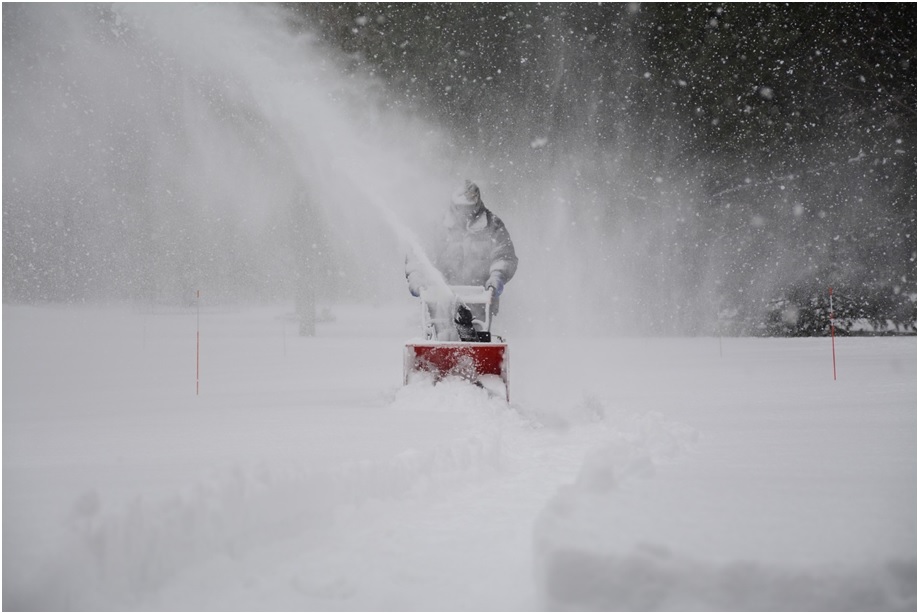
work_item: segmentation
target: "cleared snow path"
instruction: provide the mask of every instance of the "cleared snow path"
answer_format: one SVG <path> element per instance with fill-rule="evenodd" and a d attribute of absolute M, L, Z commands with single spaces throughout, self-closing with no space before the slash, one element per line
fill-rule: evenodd
<path fill-rule="evenodd" d="M 233 567 L 236 588 L 228 590 L 201 590 L 201 582 L 208 580 L 197 573 L 163 590 L 156 599 L 143 604 L 154 608 L 259 609 L 267 602 L 279 609 L 358 610 L 528 610 L 539 608 L 533 573 L 533 530 L 538 514 L 560 485 L 574 480 L 586 453 L 600 442 L 617 436 L 602 424 L 579 425 L 563 432 L 540 427 L 479 390 L 458 382 L 435 387 L 414 386 L 401 391 L 393 406 L 398 410 L 460 410 L 475 415 L 477 434 L 447 448 L 447 455 L 461 460 L 443 463 L 441 458 L 410 452 L 401 456 L 414 473 L 413 486 L 394 499 L 375 498 L 337 509 L 335 523 L 322 536 L 302 535 L 277 549 L 242 561 Z M 227 573 L 227 565 L 222 565 L 219 573 Z"/>

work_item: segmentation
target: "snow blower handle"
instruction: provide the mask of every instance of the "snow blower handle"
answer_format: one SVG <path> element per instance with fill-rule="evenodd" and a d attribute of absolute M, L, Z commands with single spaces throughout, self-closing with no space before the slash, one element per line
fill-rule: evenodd
<path fill-rule="evenodd" d="M 462 304 L 467 310 L 470 305 L 484 305 L 484 321 L 475 319 L 472 323 L 477 325 L 481 331 L 490 333 L 491 317 L 491 306 L 494 295 L 492 289 L 481 286 L 438 286 L 422 288 L 420 294 L 422 327 L 426 332 L 427 338 L 438 339 L 442 331 L 455 328 L 455 320 L 457 306 Z"/>
<path fill-rule="evenodd" d="M 491 317 L 491 306 L 495 296 L 495 289 L 492 287 L 487 287 L 486 290 L 487 296 L 487 300 L 485 304 L 485 316 L 484 329 L 490 333 Z"/>

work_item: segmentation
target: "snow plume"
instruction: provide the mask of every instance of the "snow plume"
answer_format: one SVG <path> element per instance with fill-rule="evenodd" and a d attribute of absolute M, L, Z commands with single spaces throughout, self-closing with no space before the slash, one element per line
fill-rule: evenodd
<path fill-rule="evenodd" d="M 311 23 L 290 24 L 291 15 L 272 5 L 76 4 L 4 6 L 4 296 L 6 300 L 82 301 L 109 298 L 180 303 L 200 289 L 209 300 L 286 300 L 305 283 L 321 298 L 376 301 L 405 298 L 404 255 L 413 250 L 434 278 L 427 241 L 444 214 L 453 183 L 466 177 L 479 181 L 484 202 L 506 222 L 520 257 L 520 269 L 503 298 L 499 325 L 511 332 L 550 334 L 634 331 L 634 321 L 650 314 L 656 322 L 690 306 L 679 300 L 679 284 L 694 283 L 669 266 L 680 257 L 670 238 L 681 222 L 646 195 L 622 193 L 621 185 L 667 186 L 641 175 L 619 158 L 596 157 L 589 147 L 571 148 L 556 136 L 532 135 L 528 124 L 492 150 L 467 135 L 452 135 L 412 117 L 393 104 L 380 80 L 344 68 L 344 60 L 306 36 Z M 621 215 L 620 234 L 609 236 L 608 216 Z M 522 154 L 512 144 L 522 138 Z"/>
<path fill-rule="evenodd" d="M 397 296 L 405 291 L 402 266 L 406 241 L 417 248 L 407 227 L 422 228 L 445 208 L 451 180 L 446 165 L 436 164 L 444 144 L 436 131 L 384 106 L 377 82 L 344 74 L 330 53 L 318 50 L 307 36 L 295 33 L 282 9 L 267 5 L 9 5 L 4 7 L 4 226 L 5 298 L 19 300 L 90 300 L 109 297 L 175 301 L 200 286 L 212 297 L 270 299 L 290 296 L 294 278 L 313 274 L 320 294 L 340 297 Z"/>
<path fill-rule="evenodd" d="M 382 218 L 400 240 L 402 245 L 413 254 L 415 259 L 422 270 L 423 276 L 430 283 L 448 295 L 452 293 L 442 273 L 438 270 L 429 257 L 425 244 L 411 228 L 402 221 L 386 203 L 385 199 L 376 194 L 367 194 L 367 200 L 375 207 Z"/>
<path fill-rule="evenodd" d="M 435 279 L 427 239 L 445 211 L 453 183 L 467 177 L 480 182 L 484 202 L 506 222 L 520 257 L 520 271 L 503 296 L 500 324 L 509 331 L 546 334 L 634 332 L 634 321 L 651 317 L 658 331 L 682 332 L 696 306 L 684 303 L 680 288 L 698 281 L 682 274 L 681 253 L 671 237 L 691 224 L 692 212 L 670 213 L 680 197 L 670 188 L 667 202 L 656 201 L 670 180 L 642 174 L 622 159 L 599 156 L 584 142 L 536 133 L 540 128 L 520 119 L 515 135 L 492 135 L 501 144 L 490 149 L 471 135 L 450 135 L 399 110 L 379 80 L 344 68 L 344 60 L 303 34 L 312 24 L 290 24 L 291 15 L 270 4 L 4 5 L 4 297 L 8 300 L 80 301 L 109 298 L 179 303 L 200 288 L 209 299 L 287 300 L 304 283 L 320 298 L 375 301 L 405 297 L 404 254 L 413 250 Z M 636 185 L 644 190 L 634 195 L 621 187 Z M 681 314 L 669 329 L 664 325 L 674 313 Z"/>

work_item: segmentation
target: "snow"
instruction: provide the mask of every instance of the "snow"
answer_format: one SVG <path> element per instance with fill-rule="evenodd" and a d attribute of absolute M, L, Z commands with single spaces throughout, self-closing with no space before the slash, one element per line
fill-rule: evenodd
<path fill-rule="evenodd" d="M 314 338 L 299 337 L 291 306 L 181 308 L 4 306 L 3 313 L 3 585 L 3 609 L 90 610 L 525 610 L 548 609 L 914 610 L 916 605 L 916 347 L 914 338 L 837 338 L 838 380 L 833 380 L 829 339 L 660 339 L 511 337 L 511 405 L 461 381 L 401 385 L 402 344 L 417 333 L 417 304 L 406 301 L 378 307 L 331 305 Z M 196 393 L 196 333 L 200 329 L 200 394 Z"/>

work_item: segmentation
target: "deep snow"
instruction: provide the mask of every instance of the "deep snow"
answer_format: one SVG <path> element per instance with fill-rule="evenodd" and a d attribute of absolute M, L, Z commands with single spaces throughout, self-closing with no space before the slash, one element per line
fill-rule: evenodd
<path fill-rule="evenodd" d="M 580 609 L 914 609 L 916 605 L 916 347 L 914 338 L 838 338 L 838 381 L 833 380 L 829 339 L 645 339 L 511 338 L 511 405 L 462 382 L 401 384 L 401 345 L 416 333 L 416 307 L 407 299 L 389 307 L 330 306 L 315 338 L 298 338 L 290 307 L 222 308 L 206 304 L 201 311 L 200 396 L 195 393 L 196 308 L 3 307 L 3 609 L 443 610 Z"/>

